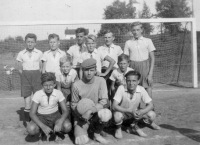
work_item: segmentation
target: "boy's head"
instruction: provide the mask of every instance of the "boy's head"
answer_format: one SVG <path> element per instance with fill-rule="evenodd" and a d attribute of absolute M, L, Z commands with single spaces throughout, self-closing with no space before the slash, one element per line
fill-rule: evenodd
<path fill-rule="evenodd" d="M 87 59 L 82 62 L 81 67 L 83 71 L 83 79 L 84 79 L 89 82 L 91 80 L 92 80 L 96 73 L 96 60 L 92 58 L 88 59 Z"/>
<path fill-rule="evenodd" d="M 41 79 L 42 84 L 44 91 L 44 92 L 49 94 L 53 92 L 53 90 L 56 85 L 56 79 L 55 74 L 50 72 L 45 72 L 47 73 L 42 74 Z"/>
<path fill-rule="evenodd" d="M 72 67 L 72 57 L 69 55 L 65 56 L 61 58 L 60 59 L 60 64 L 61 72 L 65 73 L 63 74 L 68 74 L 70 71 Z"/>
<path fill-rule="evenodd" d="M 132 33 L 135 39 L 136 37 L 136 39 L 142 36 L 143 31 L 143 27 L 141 22 L 134 22 L 133 24 L 132 22 L 131 29 Z"/>
<path fill-rule="evenodd" d="M 59 37 L 59 35 L 55 34 L 51 34 L 48 36 L 49 46 L 50 44 L 50 49 L 54 51 L 55 50 L 59 47 L 60 42 Z"/>
<path fill-rule="evenodd" d="M 113 42 L 115 38 L 114 33 L 110 30 L 105 30 L 104 33 L 104 38 L 106 46 L 110 46 Z"/>
<path fill-rule="evenodd" d="M 37 36 L 36 35 L 32 33 L 28 33 L 25 37 L 25 41 L 27 48 L 27 49 L 32 50 L 34 49 L 36 44 L 37 38 Z"/>
<path fill-rule="evenodd" d="M 125 76 L 126 79 L 127 89 L 131 91 L 134 91 L 139 83 L 141 75 L 139 72 L 135 71 L 129 71 Z"/>
<path fill-rule="evenodd" d="M 87 31 L 85 28 L 78 28 L 75 30 L 76 36 L 76 37 L 78 45 L 82 45 L 83 44 L 85 40 L 85 36 L 86 36 L 88 32 Z"/>
<path fill-rule="evenodd" d="M 87 36 L 86 41 L 87 48 L 90 53 L 92 53 L 96 47 L 96 36 L 91 34 Z"/>
<path fill-rule="evenodd" d="M 118 56 L 118 65 L 121 71 L 122 72 L 126 72 L 127 68 L 129 65 L 129 56 L 125 54 L 122 54 Z"/>

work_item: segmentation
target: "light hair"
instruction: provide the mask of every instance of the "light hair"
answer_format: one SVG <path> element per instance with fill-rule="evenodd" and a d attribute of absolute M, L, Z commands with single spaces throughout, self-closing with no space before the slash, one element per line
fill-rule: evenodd
<path fill-rule="evenodd" d="M 96 41 L 96 36 L 92 34 L 91 34 L 86 37 L 86 41 L 88 41 L 90 39 L 94 41 L 95 43 Z"/>
<path fill-rule="evenodd" d="M 60 65 L 61 67 L 64 63 L 69 62 L 70 62 L 71 66 L 72 64 L 72 57 L 69 55 L 67 55 L 60 58 Z"/>
<path fill-rule="evenodd" d="M 136 26 L 141 26 L 141 28 L 143 28 L 142 23 L 138 21 L 136 22 L 135 22 L 131 24 L 131 28 L 135 27 Z"/>

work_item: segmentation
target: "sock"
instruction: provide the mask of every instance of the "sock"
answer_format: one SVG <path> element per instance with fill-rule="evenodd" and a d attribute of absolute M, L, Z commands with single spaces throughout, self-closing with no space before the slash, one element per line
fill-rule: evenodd
<path fill-rule="evenodd" d="M 24 117 L 26 122 L 30 122 L 31 120 L 30 116 L 29 115 L 30 109 L 24 109 Z"/>

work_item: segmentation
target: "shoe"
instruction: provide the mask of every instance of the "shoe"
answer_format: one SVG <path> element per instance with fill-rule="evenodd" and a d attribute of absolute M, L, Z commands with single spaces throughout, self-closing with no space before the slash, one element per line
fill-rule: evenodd
<path fill-rule="evenodd" d="M 99 134 L 94 133 L 94 139 L 102 144 L 108 144 L 109 142 Z"/>
<path fill-rule="evenodd" d="M 160 130 L 161 129 L 160 126 L 153 122 L 153 123 L 149 125 L 152 129 L 156 130 Z"/>
<path fill-rule="evenodd" d="M 147 133 L 146 135 L 142 130 L 143 129 L 141 129 L 136 125 L 134 128 L 135 132 L 140 136 L 143 137 L 147 137 Z"/>
<path fill-rule="evenodd" d="M 115 137 L 118 139 L 122 139 L 123 137 L 121 130 L 121 127 L 119 128 L 115 131 Z"/>

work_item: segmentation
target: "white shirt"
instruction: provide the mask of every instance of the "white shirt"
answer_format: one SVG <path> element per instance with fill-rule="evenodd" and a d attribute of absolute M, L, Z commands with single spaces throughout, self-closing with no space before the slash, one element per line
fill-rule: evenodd
<path fill-rule="evenodd" d="M 79 62 L 80 63 L 81 63 L 85 60 L 90 58 L 94 58 L 97 62 L 96 67 L 97 65 L 97 71 L 100 72 L 101 72 L 102 64 L 102 62 L 106 56 L 107 55 L 102 54 L 104 53 L 100 53 L 96 50 L 98 49 L 93 49 L 95 50 L 91 53 L 87 52 L 83 52 L 80 57 Z"/>
<path fill-rule="evenodd" d="M 43 55 L 41 60 L 45 61 L 46 62 L 46 66 L 45 71 L 47 72 L 51 72 L 55 73 L 60 71 L 60 58 L 67 55 L 66 54 L 64 51 L 63 51 L 59 49 L 56 51 L 56 53 L 54 57 L 52 50 L 51 52 L 51 50 L 45 51 Z"/>
<path fill-rule="evenodd" d="M 126 108 L 128 108 L 133 105 L 134 106 L 134 110 L 137 110 L 138 107 L 141 101 L 142 101 L 146 104 L 151 102 L 152 100 L 144 88 L 144 87 L 138 85 L 136 89 L 136 91 L 132 96 L 128 91 L 128 90 L 121 85 L 122 86 L 119 86 L 116 93 L 114 97 L 114 100 L 118 102 L 119 103 L 121 107 Z"/>
<path fill-rule="evenodd" d="M 120 46 L 112 44 L 111 45 L 110 47 L 105 46 L 107 45 L 101 46 L 99 47 L 98 50 L 99 51 L 104 54 L 109 56 L 110 57 L 115 60 L 116 64 L 115 62 L 114 67 L 118 68 L 118 64 L 117 66 L 118 60 L 118 56 L 122 54 L 123 52 Z M 107 61 L 103 61 L 102 66 L 103 68 L 104 66 L 107 67 L 109 66 L 109 62 Z"/>
<path fill-rule="evenodd" d="M 115 82 L 118 86 L 122 85 L 126 86 L 126 83 L 125 76 L 129 71 L 134 70 L 132 68 L 128 67 L 127 68 L 127 69 L 125 73 L 124 72 L 123 74 L 119 68 L 114 70 L 113 71 L 109 79 Z"/>
<path fill-rule="evenodd" d="M 44 91 L 43 89 L 38 91 L 33 95 L 32 101 L 33 101 L 38 104 L 38 111 L 36 111 L 40 114 L 50 114 L 55 112 L 58 111 L 58 103 L 63 101 L 65 98 L 60 90 L 54 89 L 52 93 L 49 98 L 49 103 L 48 101 L 48 97 Z"/>
<path fill-rule="evenodd" d="M 131 40 L 126 41 L 124 49 L 124 54 L 128 55 L 130 56 L 130 60 L 135 61 L 143 61 L 148 59 L 149 57 L 149 53 L 155 50 L 155 48 L 151 39 L 143 37 L 141 37 L 137 40 L 134 39 L 134 38 Z"/>
<path fill-rule="evenodd" d="M 22 63 L 23 70 L 39 70 L 40 68 L 40 60 L 42 56 L 43 53 L 41 53 L 43 52 L 35 48 L 31 51 L 31 53 L 25 49 L 19 52 L 17 56 L 16 60 Z"/>
<path fill-rule="evenodd" d="M 79 60 L 81 55 L 83 52 L 87 52 L 87 49 L 85 44 L 81 46 L 83 47 L 81 49 L 80 47 L 77 43 L 76 45 L 71 46 L 67 52 L 67 53 L 71 55 L 73 60 L 73 68 L 79 68 L 80 67 L 78 63 Z"/>
<path fill-rule="evenodd" d="M 61 71 L 55 74 L 56 76 L 56 81 L 60 82 L 62 87 L 66 88 L 70 88 L 72 84 L 72 82 L 73 84 L 77 76 L 77 71 L 73 69 L 72 68 L 66 77 Z"/>

